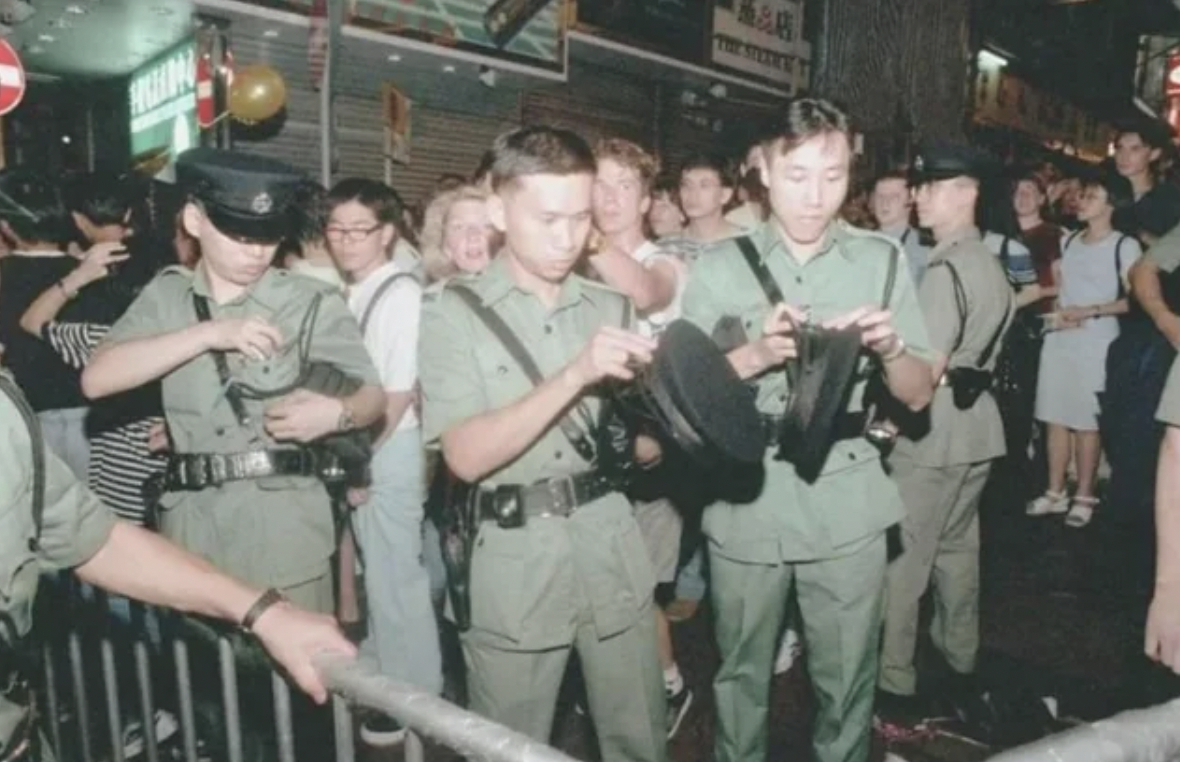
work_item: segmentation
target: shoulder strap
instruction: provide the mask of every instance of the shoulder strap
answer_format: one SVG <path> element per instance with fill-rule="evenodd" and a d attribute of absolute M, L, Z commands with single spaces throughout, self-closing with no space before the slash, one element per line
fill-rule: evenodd
<path fill-rule="evenodd" d="M 1063 245 L 1062 250 L 1068 249 L 1071 244 L 1085 231 L 1083 230 L 1078 230 L 1072 232 L 1066 239 L 1064 246 Z"/>
<path fill-rule="evenodd" d="M 210 352 L 215 362 L 219 379 L 235 417 L 241 426 L 245 427 L 249 425 L 250 419 L 240 393 L 233 381 L 229 371 L 225 353 L 219 350 L 214 350 Z M 207 298 L 194 293 L 193 298 L 194 309 L 200 322 L 208 322 L 212 320 Z"/>
<path fill-rule="evenodd" d="M 367 305 L 360 321 L 360 328 L 362 336 L 366 335 L 367 327 L 376 307 L 389 288 L 398 280 L 404 278 L 409 278 L 417 281 L 417 279 L 412 273 L 406 272 L 397 272 L 390 276 L 379 285 Z"/>
<path fill-rule="evenodd" d="M 33 542 L 39 541 L 42 527 L 45 503 L 46 481 L 45 446 L 41 428 L 35 414 L 14 382 L 7 376 L 0 374 L 0 391 L 9 397 L 23 419 L 29 434 L 31 446 L 33 471 L 32 512 L 34 531 Z"/>
<path fill-rule="evenodd" d="M 1012 301 L 1009 300 L 1001 321 L 995 332 L 980 355 L 976 365 L 981 368 L 987 364 L 996 350 L 1000 346 L 1000 342 L 1006 331 L 1008 325 L 1010 313 L 1012 309 Z"/>
<path fill-rule="evenodd" d="M 1130 236 L 1125 235 L 1120 235 L 1115 248 L 1115 271 L 1117 286 L 1117 295 L 1116 300 L 1121 300 L 1127 297 L 1126 289 L 1124 283 L 1122 269 L 1121 248 L 1123 244 Z"/>
<path fill-rule="evenodd" d="M 501 344 L 533 384 L 538 387 L 544 380 L 543 374 L 520 339 L 497 313 L 485 305 L 477 294 L 465 285 L 450 284 L 448 290 L 458 296 Z M 586 434 L 568 415 L 564 415 L 557 421 L 561 431 L 580 456 L 589 462 L 595 462 L 595 449 Z"/>
<path fill-rule="evenodd" d="M 955 341 L 951 351 L 952 355 L 960 349 L 964 338 L 967 315 L 967 302 L 965 290 L 960 276 L 957 270 L 951 262 L 945 261 L 941 263 L 947 268 L 951 277 L 959 320 L 959 325 Z"/>
<path fill-rule="evenodd" d="M 746 262 L 758 281 L 771 305 L 776 305 L 785 301 L 783 293 L 759 254 L 752 240 L 747 235 L 734 239 Z"/>
<path fill-rule="evenodd" d="M 881 307 L 884 310 L 888 309 L 891 303 L 895 284 L 900 256 L 900 251 L 898 246 L 890 246 L 890 256 L 883 293 Z M 907 233 L 909 232 L 909 228 L 907 228 Z"/>

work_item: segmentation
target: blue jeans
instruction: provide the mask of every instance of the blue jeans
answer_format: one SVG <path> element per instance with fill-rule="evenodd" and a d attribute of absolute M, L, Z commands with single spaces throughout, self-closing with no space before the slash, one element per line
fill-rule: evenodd
<path fill-rule="evenodd" d="M 364 583 L 367 603 L 369 635 L 361 647 L 362 656 L 374 662 L 382 674 L 434 693 L 441 693 L 443 684 L 440 645 L 429 576 L 423 561 L 424 481 L 424 455 L 419 429 L 394 433 L 374 454 L 369 501 L 354 511 L 353 526 L 364 569 Z"/>

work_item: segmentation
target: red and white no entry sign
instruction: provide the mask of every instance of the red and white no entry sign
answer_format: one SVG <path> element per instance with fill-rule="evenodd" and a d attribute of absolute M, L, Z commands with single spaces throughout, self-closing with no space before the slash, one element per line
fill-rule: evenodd
<path fill-rule="evenodd" d="M 0 39 L 0 116 L 9 113 L 19 105 L 26 92 L 26 82 L 25 73 L 18 55 L 7 41 Z"/>

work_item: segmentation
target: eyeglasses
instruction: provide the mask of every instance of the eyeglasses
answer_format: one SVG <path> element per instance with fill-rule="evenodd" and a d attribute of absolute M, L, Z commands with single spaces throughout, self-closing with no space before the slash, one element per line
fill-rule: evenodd
<path fill-rule="evenodd" d="M 329 239 L 340 241 L 358 242 L 364 240 L 383 227 L 385 223 L 378 223 L 368 228 L 347 228 L 332 226 L 327 227 L 324 232 Z"/>

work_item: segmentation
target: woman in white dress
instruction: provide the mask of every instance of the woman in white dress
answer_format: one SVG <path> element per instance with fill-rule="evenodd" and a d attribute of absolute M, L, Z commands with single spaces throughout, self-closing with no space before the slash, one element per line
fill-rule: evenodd
<path fill-rule="evenodd" d="M 1047 316 L 1047 334 L 1042 348 L 1036 404 L 1036 419 L 1047 423 L 1049 475 L 1047 492 L 1028 505 L 1028 515 L 1066 514 L 1066 525 L 1078 528 L 1088 525 L 1098 504 L 1095 487 L 1100 452 L 1098 395 L 1104 391 L 1106 351 L 1120 331 L 1117 316 L 1127 311 L 1126 280 L 1129 269 L 1142 253 L 1137 240 L 1114 229 L 1111 220 L 1116 210 L 1133 205 L 1133 194 L 1129 181 L 1111 171 L 1086 182 L 1077 216 L 1084 229 L 1064 237 L 1057 281 L 1060 288 L 1055 312 Z M 1077 488 L 1072 500 L 1066 494 L 1066 472 L 1072 450 L 1077 474 Z"/>

